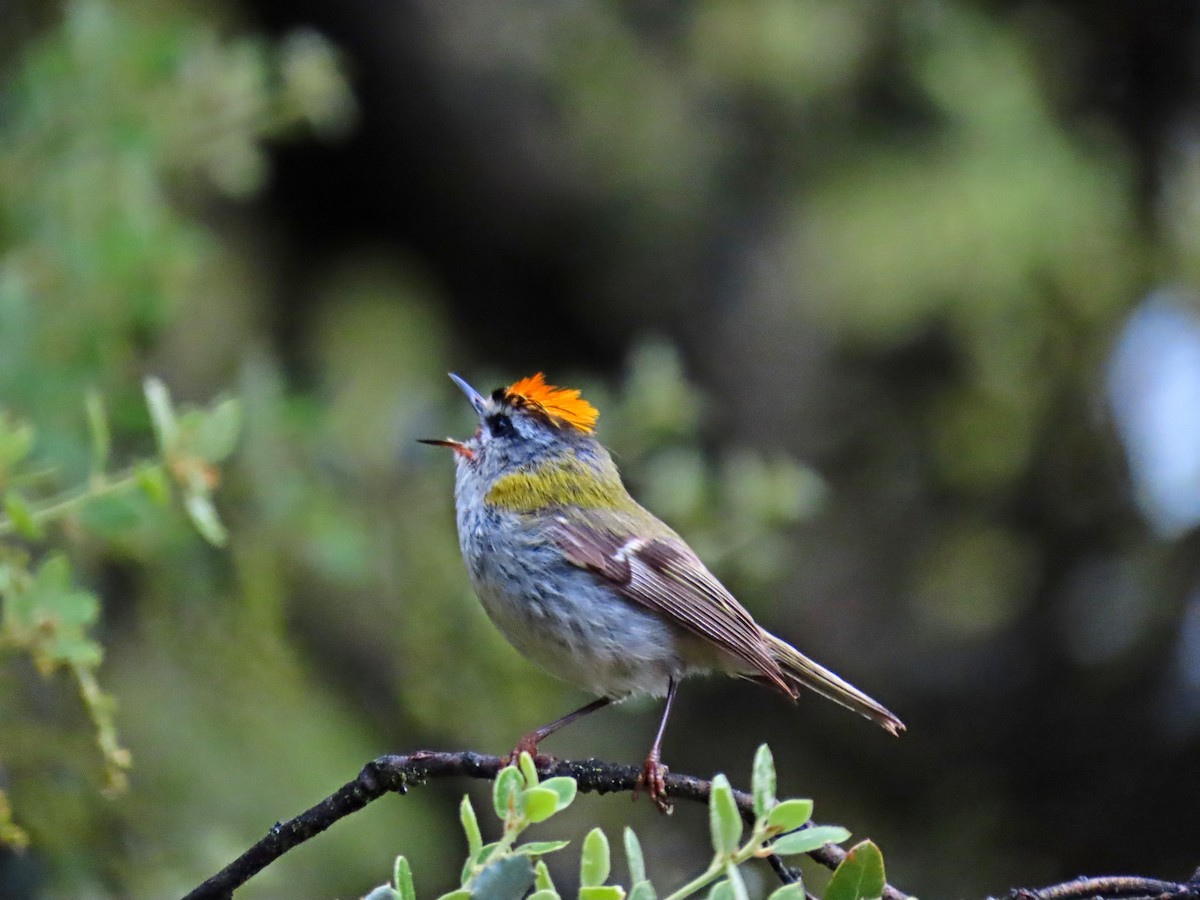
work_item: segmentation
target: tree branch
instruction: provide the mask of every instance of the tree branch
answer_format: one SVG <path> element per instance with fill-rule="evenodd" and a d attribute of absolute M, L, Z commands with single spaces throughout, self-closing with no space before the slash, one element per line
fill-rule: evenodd
<path fill-rule="evenodd" d="M 1121 876 L 1085 877 L 1039 889 L 1014 888 L 1009 894 L 1010 900 L 1090 900 L 1095 897 L 1107 900 L 1200 900 L 1200 868 L 1187 883 L 1182 883 L 1132 876 Z"/>
<path fill-rule="evenodd" d="M 357 778 L 294 819 L 274 825 L 266 836 L 230 864 L 189 893 L 183 900 L 230 900 L 235 890 L 286 852 L 326 830 L 331 825 L 387 793 L 401 794 L 434 778 L 463 777 L 493 780 L 501 767 L 501 759 L 468 751 L 448 752 L 419 751 L 413 754 L 383 756 L 367 764 Z M 1185 883 L 1129 876 L 1082 878 L 1038 889 L 1017 888 L 1009 892 L 1009 900 L 1200 900 L 1200 869 Z M 576 779 L 580 791 L 598 794 L 634 791 L 641 769 L 597 760 L 574 761 L 537 757 L 537 767 L 540 777 L 567 775 Z M 712 787 L 709 781 L 688 775 L 669 774 L 666 779 L 666 795 L 674 799 L 706 803 Z M 819 863 L 833 870 L 846 857 L 846 851 L 829 843 L 808 855 Z M 753 821 L 752 796 L 736 790 L 733 795 L 744 818 Z M 793 882 L 797 874 L 774 855 L 768 860 L 782 881 Z M 885 887 L 884 900 L 911 900 L 906 894 L 889 885 Z"/>
<path fill-rule="evenodd" d="M 274 824 L 268 834 L 230 864 L 186 895 L 185 900 L 229 900 L 235 890 L 286 852 L 323 832 L 338 820 L 352 814 L 387 793 L 406 794 L 408 789 L 434 778 L 465 777 L 493 780 L 501 766 L 500 758 L 467 751 L 453 752 L 419 751 L 413 754 L 383 756 L 365 765 L 359 776 L 313 807 L 288 822 Z M 540 777 L 568 775 L 576 779 L 580 791 L 602 794 L 634 791 L 641 769 L 597 760 L 573 761 L 537 757 L 537 767 Z M 669 798 L 707 803 L 712 783 L 689 775 L 667 774 L 666 793 Z M 817 862 L 833 870 L 844 859 L 847 852 L 834 845 L 827 845 L 809 854 Z M 752 796 L 746 792 L 733 792 L 744 818 L 753 819 Z M 776 857 L 769 860 L 782 881 L 793 881 L 796 875 Z M 909 900 L 908 896 L 890 885 L 885 889 L 884 900 Z M 1047 897 L 1043 900 L 1070 900 L 1065 897 Z"/>

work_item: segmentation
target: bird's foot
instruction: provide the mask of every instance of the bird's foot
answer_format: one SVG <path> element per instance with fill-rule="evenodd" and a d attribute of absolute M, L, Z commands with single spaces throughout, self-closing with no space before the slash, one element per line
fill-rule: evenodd
<path fill-rule="evenodd" d="M 669 771 L 668 767 L 661 762 L 657 753 L 652 752 L 644 762 L 642 770 L 634 787 L 633 796 L 635 801 L 640 790 L 644 785 L 651 800 L 662 814 L 669 815 L 673 812 L 673 805 L 667 800 L 665 779 Z"/>
<path fill-rule="evenodd" d="M 509 754 L 501 758 L 501 767 L 516 764 L 522 752 L 527 752 L 535 762 L 541 761 L 552 761 L 553 757 L 538 753 L 538 747 L 541 737 L 535 732 L 523 736 Z"/>

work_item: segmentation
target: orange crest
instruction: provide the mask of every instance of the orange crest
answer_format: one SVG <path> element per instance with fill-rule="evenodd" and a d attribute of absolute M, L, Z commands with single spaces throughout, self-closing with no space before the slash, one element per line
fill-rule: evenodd
<path fill-rule="evenodd" d="M 561 388 L 547 384 L 543 374 L 539 372 L 533 376 L 521 379 L 505 389 L 506 400 L 539 411 L 558 424 L 565 424 L 587 433 L 592 433 L 599 416 L 598 410 L 580 396 L 580 390 Z"/>

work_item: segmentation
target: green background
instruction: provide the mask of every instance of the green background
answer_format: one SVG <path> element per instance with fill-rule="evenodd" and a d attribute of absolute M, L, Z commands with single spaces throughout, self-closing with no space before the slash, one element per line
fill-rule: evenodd
<path fill-rule="evenodd" d="M 137 528 L 102 512 L 50 532 L 102 603 L 100 684 L 118 700 L 117 731 L 134 758 L 127 792 L 106 798 L 91 726 L 67 677 L 42 678 L 22 652 L 0 649 L 0 780 L 33 844 L 24 855 L 0 850 L 0 896 L 163 897 L 185 893 L 282 820 L 328 795 L 378 754 L 428 748 L 506 752 L 520 734 L 590 699 L 533 669 L 502 642 L 470 593 L 454 537 L 450 458 L 414 439 L 470 433 L 473 416 L 445 372 L 488 390 L 534 372 L 585 391 L 634 494 L 681 532 L 762 623 L 895 709 L 910 729 L 899 741 L 815 697 L 795 705 L 742 682 L 685 683 L 663 749 L 673 769 L 747 784 L 754 747 L 770 742 L 784 795 L 813 797 L 818 817 L 880 843 L 894 884 L 923 897 L 992 895 L 1092 872 L 1186 878 L 1198 863 L 1190 785 L 1200 778 L 1195 519 L 1164 522 L 1132 484 L 1105 386 L 1111 353 L 1130 317 L 1157 288 L 1194 328 L 1200 174 L 1194 145 L 1196 12 L 1187 4 L 752 1 L 534 2 L 189 3 L 178 0 L 15 1 L 0 8 L 0 404 L 38 426 L 35 459 L 68 486 L 87 479 L 86 391 L 106 398 L 118 460 L 153 452 L 140 382 L 156 374 L 185 402 L 240 396 L 244 433 L 215 493 L 229 545 L 207 547 L 177 514 Z M 237 896 L 357 897 L 387 878 L 396 852 L 408 854 L 422 892 L 448 890 L 463 856 L 455 782 L 385 799 L 286 857 Z M 548 837 L 634 824 L 660 889 L 677 885 L 708 861 L 703 809 L 660 818 L 648 803 L 582 797 Z M 632 702 L 555 735 L 546 751 L 636 763 L 652 739 L 657 704 Z"/>

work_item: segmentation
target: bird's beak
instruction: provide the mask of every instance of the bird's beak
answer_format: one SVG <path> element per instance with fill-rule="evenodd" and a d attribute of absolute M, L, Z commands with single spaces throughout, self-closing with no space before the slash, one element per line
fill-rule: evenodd
<path fill-rule="evenodd" d="M 418 439 L 418 442 L 429 445 L 448 447 L 468 460 L 473 459 L 474 455 L 473 451 L 462 442 L 457 440 L 448 438 L 446 439 Z"/>
<path fill-rule="evenodd" d="M 482 421 L 485 415 L 486 404 L 484 398 L 462 378 L 453 373 L 448 373 L 450 377 L 466 396 Z M 430 445 L 447 447 L 454 450 L 458 454 L 469 460 L 474 458 L 474 452 L 462 442 L 454 439 L 418 439 L 418 442 Z"/>
<path fill-rule="evenodd" d="M 448 373 L 451 380 L 463 391 L 482 421 L 486 412 L 486 403 L 483 397 L 470 385 L 465 380 L 453 373 Z"/>

